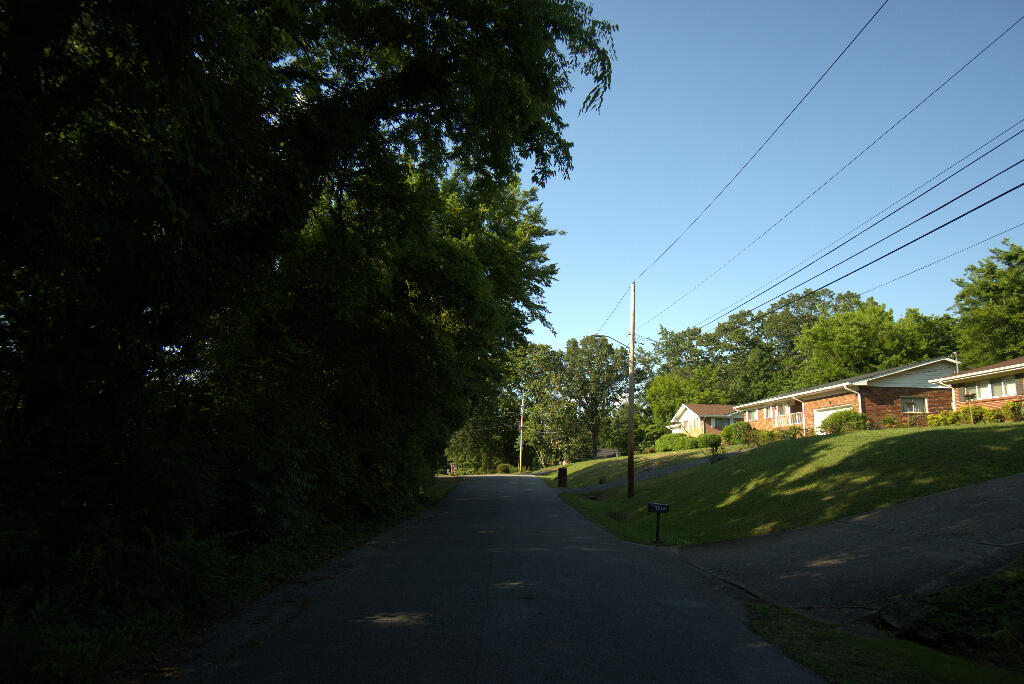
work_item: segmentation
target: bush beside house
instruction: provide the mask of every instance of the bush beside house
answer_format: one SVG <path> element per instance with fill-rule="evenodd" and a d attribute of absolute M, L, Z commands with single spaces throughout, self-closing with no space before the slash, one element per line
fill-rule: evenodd
<path fill-rule="evenodd" d="M 676 433 L 671 433 L 660 436 L 655 442 L 654 451 L 658 452 L 675 451 L 679 451 L 696 448 L 696 444 L 694 439 L 688 435 Z"/>
<path fill-rule="evenodd" d="M 842 410 L 831 414 L 822 421 L 820 427 L 825 433 L 830 435 L 868 429 L 872 426 L 866 415 L 852 410 Z"/>

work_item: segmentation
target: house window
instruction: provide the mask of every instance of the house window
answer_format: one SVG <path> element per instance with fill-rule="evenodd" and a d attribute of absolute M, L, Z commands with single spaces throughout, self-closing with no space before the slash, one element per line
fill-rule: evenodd
<path fill-rule="evenodd" d="M 901 397 L 901 411 L 904 413 L 927 413 L 926 401 L 925 397 Z"/>

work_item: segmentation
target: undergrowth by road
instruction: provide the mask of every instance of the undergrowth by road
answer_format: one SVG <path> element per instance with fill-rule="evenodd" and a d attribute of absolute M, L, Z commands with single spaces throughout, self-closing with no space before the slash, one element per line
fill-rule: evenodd
<path fill-rule="evenodd" d="M 318 567 L 443 498 L 457 483 L 459 478 L 436 478 L 421 491 L 420 506 L 373 520 L 311 526 L 249 548 L 242 554 L 224 554 L 220 566 L 212 567 L 186 545 L 181 546 L 177 557 L 158 559 L 162 563 L 172 563 L 188 568 L 195 581 L 178 592 L 189 601 L 187 613 L 182 605 L 154 602 L 146 604 L 135 598 L 125 598 L 121 605 L 112 606 L 103 613 L 77 609 L 75 600 L 52 599 L 51 604 L 38 606 L 32 620 L 15 623 L 5 618 L 0 625 L 0 681 L 9 682 L 132 682 L 164 676 L 160 668 L 180 646 L 182 638 L 217 622 L 241 606 L 281 584 Z M 5 601 L 14 600 L 4 594 Z"/>

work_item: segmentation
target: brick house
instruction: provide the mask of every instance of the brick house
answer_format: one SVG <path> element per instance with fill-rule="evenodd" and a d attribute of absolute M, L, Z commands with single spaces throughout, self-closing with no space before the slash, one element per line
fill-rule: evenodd
<path fill-rule="evenodd" d="M 885 369 L 735 406 L 740 418 L 758 429 L 768 430 L 784 429 L 793 426 L 801 427 L 805 435 L 819 432 L 821 421 L 836 411 L 849 409 L 865 414 L 874 425 L 881 426 L 886 417 L 894 416 L 907 421 L 923 422 L 925 414 L 948 410 L 952 407 L 952 393 L 949 388 L 937 387 L 931 381 L 956 371 L 957 362 L 949 358 L 937 358 L 900 367 Z"/>
<path fill-rule="evenodd" d="M 931 380 L 933 384 L 952 389 L 953 395 L 952 409 L 967 405 L 999 408 L 1007 403 L 1024 399 L 1024 356 L 960 372 Z"/>
<path fill-rule="evenodd" d="M 692 436 L 708 433 L 720 433 L 724 427 L 741 419 L 731 405 L 711 404 L 683 403 L 677 411 L 667 426 L 672 433 L 685 434 Z"/>

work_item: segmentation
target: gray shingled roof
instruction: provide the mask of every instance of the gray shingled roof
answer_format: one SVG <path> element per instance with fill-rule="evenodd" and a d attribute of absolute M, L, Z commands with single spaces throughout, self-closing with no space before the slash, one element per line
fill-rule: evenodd
<path fill-rule="evenodd" d="M 948 376 L 942 379 L 956 378 L 960 376 L 971 375 L 980 372 L 991 370 L 996 370 L 1000 368 L 1017 365 L 1024 364 L 1024 357 L 1018 357 L 1016 358 L 979 367 L 970 369 L 966 369 L 958 373 Z"/>
<path fill-rule="evenodd" d="M 946 357 L 938 357 L 928 360 L 897 367 L 879 370 L 806 388 L 798 389 L 774 396 L 741 403 L 736 406 L 742 406 L 754 403 L 769 402 L 791 396 L 810 393 L 839 385 L 852 384 L 863 381 L 867 381 L 882 376 L 894 374 L 932 363 L 945 360 L 953 362 L 953 359 Z"/>

